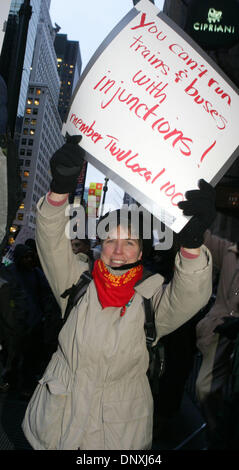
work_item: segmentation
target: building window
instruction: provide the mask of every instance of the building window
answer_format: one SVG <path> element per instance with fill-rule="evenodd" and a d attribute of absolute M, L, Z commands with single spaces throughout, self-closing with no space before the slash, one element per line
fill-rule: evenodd
<path fill-rule="evenodd" d="M 25 160 L 21 159 L 19 161 L 19 165 L 22 166 L 24 161 Z"/>
<path fill-rule="evenodd" d="M 22 184 L 22 188 L 25 189 L 27 188 L 27 181 L 23 181 Z"/>
<path fill-rule="evenodd" d="M 30 129 L 30 135 L 34 135 L 35 133 L 35 129 Z"/>
<path fill-rule="evenodd" d="M 26 128 L 23 129 L 23 134 L 26 135 L 28 134 L 28 129 Z"/>
<path fill-rule="evenodd" d="M 29 171 L 25 170 L 24 173 L 24 177 L 29 177 L 29 173 L 30 175 Z"/>
<path fill-rule="evenodd" d="M 41 94 L 41 89 L 36 89 L 36 94 L 39 95 Z"/>
<path fill-rule="evenodd" d="M 24 210 L 24 203 L 21 203 L 21 205 L 19 207 L 20 210 Z"/>
<path fill-rule="evenodd" d="M 25 149 L 20 149 L 20 155 L 23 156 L 25 155 Z"/>
<path fill-rule="evenodd" d="M 26 145 L 27 140 L 24 138 L 21 140 L 22 145 Z"/>
<path fill-rule="evenodd" d="M 35 119 L 31 119 L 31 125 L 36 125 L 37 120 Z"/>
<path fill-rule="evenodd" d="M 24 214 L 20 213 L 19 213 L 17 217 L 18 220 L 22 221 L 24 216 Z"/>
<path fill-rule="evenodd" d="M 34 92 L 34 88 L 30 88 L 29 90 L 29 94 L 33 94 Z"/>
<path fill-rule="evenodd" d="M 38 106 L 39 106 L 40 101 L 37 99 L 35 99 L 34 102 L 35 105 Z"/>
<path fill-rule="evenodd" d="M 34 108 L 33 111 L 33 115 L 37 115 L 38 113 L 38 109 Z"/>
<path fill-rule="evenodd" d="M 30 118 L 25 118 L 24 122 L 26 123 L 24 124 L 29 124 L 30 120 Z"/>
<path fill-rule="evenodd" d="M 34 143 L 33 139 L 29 139 L 28 141 L 28 145 L 33 146 L 33 141 Z"/>
<path fill-rule="evenodd" d="M 26 108 L 26 112 L 27 114 L 31 114 L 31 108 Z"/>
<path fill-rule="evenodd" d="M 26 167 L 30 167 L 31 163 L 31 161 L 29 160 L 25 160 L 25 165 Z"/>
<path fill-rule="evenodd" d="M 27 103 L 29 105 L 31 105 L 33 101 L 32 98 L 28 98 Z"/>
<path fill-rule="evenodd" d="M 27 156 L 32 156 L 32 150 L 28 149 L 30 150 L 27 150 Z"/>

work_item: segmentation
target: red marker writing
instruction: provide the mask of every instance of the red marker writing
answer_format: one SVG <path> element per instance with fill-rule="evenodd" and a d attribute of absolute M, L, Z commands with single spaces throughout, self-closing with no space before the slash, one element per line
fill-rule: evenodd
<path fill-rule="evenodd" d="M 198 167 L 200 167 L 200 165 L 205 157 L 208 153 L 210 151 L 211 151 L 214 146 L 215 146 L 216 142 L 215 140 L 214 142 L 209 148 L 205 150 L 201 157 L 200 162 L 200 164 L 198 164 Z"/>

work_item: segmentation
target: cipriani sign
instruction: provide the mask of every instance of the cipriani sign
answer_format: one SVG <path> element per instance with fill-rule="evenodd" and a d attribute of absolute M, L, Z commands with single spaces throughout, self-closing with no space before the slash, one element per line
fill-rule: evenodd
<path fill-rule="evenodd" d="M 208 49 L 228 48 L 239 42 L 239 4 L 234 0 L 224 1 L 226 0 L 217 0 L 213 2 L 212 0 L 205 0 L 204 2 L 200 2 L 193 0 L 188 7 L 188 13 L 185 31 L 202 46 Z"/>
<path fill-rule="evenodd" d="M 208 16 L 207 21 L 208 22 L 204 23 L 195 22 L 193 26 L 194 30 L 199 31 L 218 32 L 228 34 L 235 34 L 236 28 L 235 26 L 229 25 L 222 25 L 221 23 L 222 15 L 222 11 L 218 11 L 211 7 L 208 11 Z"/>

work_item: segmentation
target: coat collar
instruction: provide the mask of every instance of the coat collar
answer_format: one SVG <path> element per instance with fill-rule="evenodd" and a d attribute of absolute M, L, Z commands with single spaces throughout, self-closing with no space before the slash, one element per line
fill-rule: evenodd
<path fill-rule="evenodd" d="M 152 273 L 144 269 L 143 273 L 143 277 L 141 280 L 137 282 L 134 288 L 136 292 L 147 299 L 151 298 L 158 290 L 161 284 L 162 285 L 164 281 L 164 277 L 157 273 L 156 274 L 152 274 Z"/>

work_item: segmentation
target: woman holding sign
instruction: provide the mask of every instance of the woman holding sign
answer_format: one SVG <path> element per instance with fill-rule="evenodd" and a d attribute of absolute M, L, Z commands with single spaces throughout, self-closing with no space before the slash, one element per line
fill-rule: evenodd
<path fill-rule="evenodd" d="M 199 214 L 200 218 L 195 217 L 192 224 L 181 233 L 182 248 L 176 257 L 174 277 L 167 287 L 163 288 L 164 279 L 157 273 L 146 278 L 142 264 L 143 241 L 131 219 L 117 219 L 115 224 L 109 223 L 106 239 L 102 241 L 101 259 L 95 261 L 92 273 L 93 278 L 84 294 L 72 310 L 59 335 L 59 345 L 44 373 L 29 403 L 23 423 L 24 433 L 34 449 L 107 450 L 150 449 L 152 444 L 153 412 L 153 400 L 147 376 L 149 361 L 144 329 L 145 315 L 143 297 L 149 298 L 154 311 L 158 339 L 180 326 L 201 309 L 208 301 L 211 294 L 211 256 L 206 247 L 202 245 L 204 231 L 211 223 L 214 213 L 213 189 L 203 181 L 201 189 L 190 192 L 188 200 L 181 204 L 186 214 Z M 88 267 L 85 263 L 78 261 L 72 252 L 71 243 L 65 233 L 66 218 L 64 213 L 68 203 L 68 194 L 73 192 L 83 163 L 84 152 L 78 145 L 80 138 L 76 136 L 68 138 L 67 143 L 55 153 L 51 161 L 52 180 L 50 193 L 39 201 L 36 238 L 40 260 L 55 295 L 64 313 L 67 301 L 60 296 L 75 283 Z"/>

